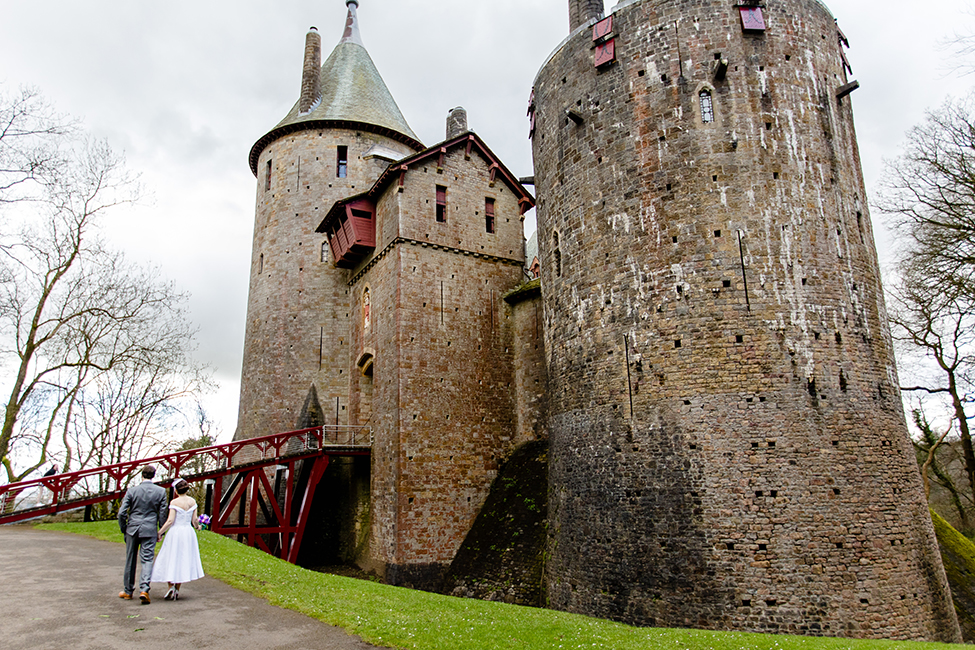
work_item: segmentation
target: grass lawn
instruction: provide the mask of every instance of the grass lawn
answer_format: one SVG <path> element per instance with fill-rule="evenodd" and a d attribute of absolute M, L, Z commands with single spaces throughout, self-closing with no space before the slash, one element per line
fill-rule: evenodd
<path fill-rule="evenodd" d="M 228 584 L 261 597 L 276 605 L 291 609 L 342 628 L 372 644 L 396 648 L 430 650 L 586 649 L 641 650 L 832 650 L 847 648 L 852 650 L 965 648 L 969 646 L 897 641 L 859 641 L 831 638 L 715 632 L 683 629 L 639 628 L 562 612 L 438 595 L 304 570 L 256 550 L 206 531 L 198 536 L 205 573 Z M 65 531 L 122 543 L 116 521 L 91 523 L 38 525 L 40 529 Z"/>

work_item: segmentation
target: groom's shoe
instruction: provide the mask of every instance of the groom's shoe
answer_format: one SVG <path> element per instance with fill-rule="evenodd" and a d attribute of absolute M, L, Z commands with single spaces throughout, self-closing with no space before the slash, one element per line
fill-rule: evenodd
<path fill-rule="evenodd" d="M 148 593 L 146 592 L 140 592 L 140 593 L 139 597 L 142 604 L 150 604 L 151 600 Z"/>
<path fill-rule="evenodd" d="M 126 600 L 131 600 L 133 595 L 124 591 L 119 592 L 119 598 Z"/>

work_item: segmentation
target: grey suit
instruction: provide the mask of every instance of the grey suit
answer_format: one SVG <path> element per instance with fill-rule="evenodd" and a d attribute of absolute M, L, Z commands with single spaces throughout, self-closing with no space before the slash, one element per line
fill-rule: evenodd
<path fill-rule="evenodd" d="M 141 562 L 140 591 L 145 592 L 149 591 L 158 528 L 166 521 L 168 514 L 166 489 L 156 485 L 150 479 L 145 479 L 142 483 L 129 489 L 123 499 L 118 514 L 118 521 L 126 542 L 126 558 L 123 579 L 123 586 L 125 593 L 132 595 L 134 587 L 137 557 Z"/>

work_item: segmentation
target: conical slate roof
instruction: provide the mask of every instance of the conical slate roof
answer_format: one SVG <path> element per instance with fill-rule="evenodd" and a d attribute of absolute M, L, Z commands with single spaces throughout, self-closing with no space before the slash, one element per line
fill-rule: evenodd
<path fill-rule="evenodd" d="M 250 157 L 252 170 L 256 173 L 257 160 L 264 147 L 282 134 L 306 128 L 320 128 L 330 122 L 333 127 L 337 123 L 380 133 L 401 141 L 417 150 L 422 150 L 423 146 L 407 123 L 360 38 L 355 8 L 356 2 L 349 2 L 349 13 L 343 37 L 321 68 L 320 80 L 321 99 L 313 104 L 310 111 L 301 114 L 298 101 L 281 122 L 253 146 Z"/>

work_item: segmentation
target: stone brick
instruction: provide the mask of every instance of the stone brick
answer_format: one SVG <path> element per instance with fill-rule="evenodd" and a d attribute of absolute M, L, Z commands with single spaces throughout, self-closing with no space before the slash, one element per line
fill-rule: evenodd
<path fill-rule="evenodd" d="M 735 4 L 706 0 L 646 0 L 618 4 L 614 17 L 616 63 L 595 68 L 592 33 L 583 29 L 568 39 L 539 72 L 534 89 L 536 130 L 533 138 L 548 369 L 551 509 L 549 599 L 554 607 L 641 624 L 848 636 L 958 640 L 958 631 L 904 420 L 848 97 L 839 101 L 834 92 L 847 81 L 833 16 L 815 0 L 781 0 L 761 5 L 767 29 L 745 32 Z"/>

